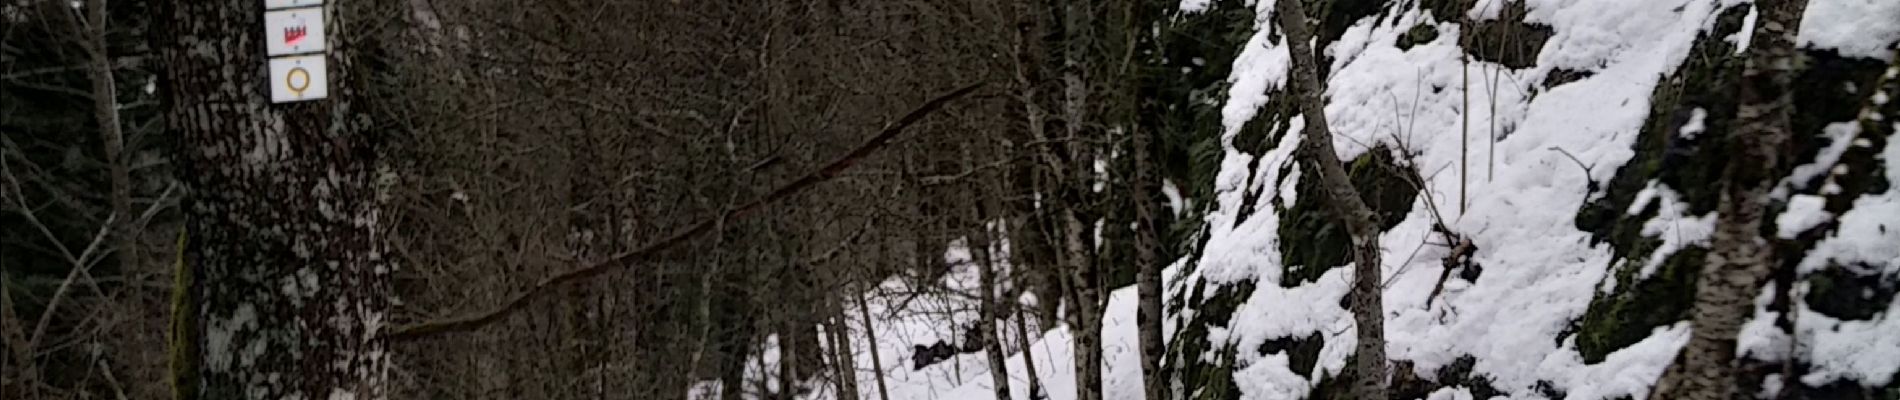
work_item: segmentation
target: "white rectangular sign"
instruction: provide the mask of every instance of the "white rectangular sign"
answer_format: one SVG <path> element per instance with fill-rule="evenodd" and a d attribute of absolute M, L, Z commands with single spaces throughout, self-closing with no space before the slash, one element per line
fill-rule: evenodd
<path fill-rule="evenodd" d="M 272 56 L 318 52 L 325 51 L 325 34 L 322 7 L 311 7 L 285 10 L 269 11 L 265 13 L 265 33 L 267 48 L 267 55 Z"/>
<path fill-rule="evenodd" d="M 273 103 L 283 103 L 321 99 L 327 97 L 327 80 L 325 55 L 314 55 L 283 57 L 269 59 L 271 98 Z"/>
<path fill-rule="evenodd" d="M 264 0 L 264 5 L 267 10 L 295 7 L 318 5 L 322 3 L 322 0 Z"/>

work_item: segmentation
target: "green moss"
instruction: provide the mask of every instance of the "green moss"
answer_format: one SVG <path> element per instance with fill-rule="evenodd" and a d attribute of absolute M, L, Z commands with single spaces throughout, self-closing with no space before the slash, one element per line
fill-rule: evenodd
<path fill-rule="evenodd" d="M 1232 378 L 1236 348 L 1228 343 L 1215 343 L 1208 340 L 1209 327 L 1223 326 L 1231 320 L 1235 310 L 1251 296 L 1256 287 L 1250 280 L 1216 287 L 1206 297 L 1201 296 L 1209 286 L 1203 281 L 1193 286 L 1185 296 L 1191 303 L 1200 305 L 1191 317 L 1177 320 L 1181 328 L 1170 342 L 1167 359 L 1174 360 L 1170 367 L 1183 386 L 1189 389 L 1188 398 L 1192 400 L 1222 400 L 1239 399 L 1240 393 Z M 1209 353 L 1215 354 L 1211 361 L 1201 356 Z M 1178 312 L 1175 318 L 1181 318 Z"/>
<path fill-rule="evenodd" d="M 1891 303 L 1900 285 L 1900 276 L 1877 274 L 1861 275 L 1839 265 L 1832 265 L 1807 276 L 1809 290 L 1805 298 L 1807 305 L 1815 311 L 1837 319 L 1850 320 L 1869 320 L 1886 310 L 1886 306 Z M 1854 269 L 1872 271 L 1876 269 L 1866 264 Z"/>
<path fill-rule="evenodd" d="M 1476 360 L 1473 356 L 1466 355 L 1455 359 L 1451 364 L 1441 367 L 1434 376 L 1428 379 L 1416 373 L 1410 361 L 1396 361 L 1388 397 L 1396 399 L 1426 399 L 1432 392 L 1449 387 L 1462 387 L 1471 393 L 1475 399 L 1488 399 L 1505 394 L 1493 387 L 1493 379 L 1487 376 L 1473 373 Z"/>
<path fill-rule="evenodd" d="M 1284 353 L 1289 357 L 1289 368 L 1294 372 L 1310 378 L 1318 361 L 1320 351 L 1324 348 L 1325 340 L 1317 331 L 1305 337 L 1285 337 L 1268 340 L 1262 343 L 1257 352 L 1262 355 Z"/>
<path fill-rule="evenodd" d="M 1577 70 L 1562 68 L 1556 68 L 1549 73 L 1541 85 L 1541 89 L 1545 90 L 1566 84 L 1578 81 L 1595 74 L 1589 71 Z"/>
<path fill-rule="evenodd" d="M 1338 40 L 1346 31 L 1359 20 L 1379 14 L 1384 8 L 1385 1 L 1381 0 L 1307 0 L 1308 4 L 1304 8 L 1309 13 L 1318 13 L 1317 17 L 1318 23 L 1315 32 L 1318 37 L 1318 48 L 1322 48 Z"/>
<path fill-rule="evenodd" d="M 1686 318 L 1694 299 L 1696 278 L 1707 252 L 1703 248 L 1691 247 L 1672 254 L 1651 278 L 1638 280 L 1635 275 L 1644 263 L 1639 260 L 1632 260 L 1616 272 L 1620 285 L 1616 291 L 1593 299 L 1577 329 L 1577 347 L 1586 363 L 1599 363 L 1611 352 L 1628 346 L 1649 336 L 1655 328 L 1667 325 Z"/>
<path fill-rule="evenodd" d="M 1320 370 L 1320 376 L 1313 380 L 1313 387 L 1307 398 L 1313 400 L 1351 400 L 1351 384 L 1356 378 L 1356 374 L 1349 368 L 1343 368 L 1337 376 Z M 1349 355 L 1346 359 L 1344 365 L 1351 366 L 1356 360 L 1356 355 Z"/>
<path fill-rule="evenodd" d="M 1714 210 L 1719 194 L 1715 184 L 1726 161 L 1720 140 L 1710 140 L 1725 136 L 1734 120 L 1736 86 L 1741 60 L 1735 57 L 1733 46 L 1722 38 L 1739 30 L 1746 7 L 1736 7 L 1725 11 L 1718 17 L 1717 28 L 1699 36 L 1684 64 L 1652 92 L 1650 112 L 1633 147 L 1635 155 L 1618 170 L 1602 196 L 1586 204 L 1575 219 L 1579 228 L 1593 233 L 1595 242 L 1609 241 L 1619 258 L 1628 257 L 1630 247 L 1640 239 L 1640 227 L 1647 219 L 1626 218 L 1624 213 L 1650 180 L 1656 180 L 1677 191 L 1690 206 L 1684 214 L 1701 215 Z M 1705 112 L 1705 131 L 1691 139 L 1682 138 L 1678 131 L 1699 107 Z"/>
<path fill-rule="evenodd" d="M 1884 387 L 1867 387 L 1851 381 L 1838 381 L 1819 387 L 1803 387 L 1802 394 L 1799 398 L 1820 399 L 1875 400 L 1900 400 L 1900 379 L 1892 380 Z"/>
<path fill-rule="evenodd" d="M 1513 69 L 1519 69 L 1533 66 L 1542 48 L 1555 33 L 1550 26 L 1526 22 L 1527 8 L 1523 1 L 1506 1 L 1504 7 L 1498 18 L 1477 22 L 1468 29 L 1460 30 L 1460 44 L 1462 49 L 1475 60 L 1497 63 Z"/>
<path fill-rule="evenodd" d="M 1307 197 L 1282 212 L 1279 229 L 1281 252 L 1286 270 L 1281 279 L 1281 286 L 1290 287 L 1317 280 L 1327 270 L 1349 263 L 1351 239 L 1344 227 L 1324 208 L 1324 200 L 1314 197 L 1320 193 L 1317 176 L 1307 173 L 1296 186 L 1296 190 Z M 1398 166 L 1391 152 L 1381 145 L 1356 158 L 1347 166 L 1351 181 L 1361 198 L 1377 215 L 1382 230 L 1396 226 L 1409 212 L 1418 192 L 1409 179 L 1415 172 Z"/>
<path fill-rule="evenodd" d="M 1439 21 L 1448 22 L 1457 22 L 1463 20 L 1464 13 L 1472 7 L 1476 0 L 1423 0 L 1421 6 L 1422 9 L 1429 11 L 1431 15 Z"/>
<path fill-rule="evenodd" d="M 1396 46 L 1401 50 L 1408 50 L 1416 45 L 1432 42 L 1438 38 L 1439 33 L 1434 25 L 1422 22 L 1415 25 L 1402 34 L 1397 40 Z"/>
<path fill-rule="evenodd" d="M 1156 39 L 1160 68 L 1143 82 L 1145 97 L 1152 99 L 1145 104 L 1142 122 L 1147 129 L 1162 136 L 1155 141 L 1157 161 L 1163 165 L 1159 172 L 1169 179 L 1183 185 L 1184 194 L 1199 204 L 1206 204 L 1213 197 L 1213 183 L 1223 157 L 1221 138 L 1224 132 L 1222 106 L 1231 85 L 1228 80 L 1234 60 L 1254 33 L 1254 9 L 1240 0 L 1215 0 L 1202 12 L 1181 14 L 1165 20 L 1158 25 L 1160 36 Z M 1237 147 L 1243 151 L 1252 151 L 1258 147 Z"/>
<path fill-rule="evenodd" d="M 1654 328 L 1682 320 L 1693 301 L 1695 280 L 1707 250 L 1693 247 L 1673 254 L 1650 279 L 1638 279 L 1636 274 L 1660 240 L 1642 235 L 1642 225 L 1657 214 L 1659 205 L 1653 203 L 1633 216 L 1625 212 L 1652 179 L 1678 192 L 1689 206 L 1685 214 L 1702 215 L 1713 210 L 1719 194 L 1716 184 L 1725 161 L 1719 138 L 1726 135 L 1734 118 L 1734 84 L 1740 65 L 1731 45 L 1721 38 L 1739 30 L 1745 7 L 1736 7 L 1723 12 L 1715 29 L 1700 36 L 1683 66 L 1652 92 L 1650 113 L 1634 145 L 1635 155 L 1619 169 L 1607 186 L 1599 189 L 1592 183 L 1591 192 L 1604 191 L 1580 210 L 1576 219 L 1578 228 L 1592 233 L 1594 243 L 1607 242 L 1621 267 L 1612 272 L 1619 284 L 1616 290 L 1593 299 L 1582 318 L 1560 339 L 1573 336 L 1585 363 L 1599 363 L 1606 355 L 1648 337 Z M 1706 130 L 1692 139 L 1682 138 L 1678 131 L 1698 107 L 1704 110 Z"/>
<path fill-rule="evenodd" d="M 170 347 L 168 351 L 170 370 L 169 378 L 175 399 L 195 399 L 197 394 L 199 358 L 197 343 L 198 337 L 195 301 L 196 301 L 194 275 L 184 256 L 187 243 L 186 232 L 182 227 L 178 235 L 174 271 L 174 284 L 171 302 L 171 322 Z"/>

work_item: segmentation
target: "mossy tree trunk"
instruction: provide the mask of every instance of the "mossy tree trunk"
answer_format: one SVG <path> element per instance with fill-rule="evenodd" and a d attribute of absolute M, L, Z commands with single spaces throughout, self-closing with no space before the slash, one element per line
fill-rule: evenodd
<path fill-rule="evenodd" d="M 1771 246 L 1761 233 L 1769 194 L 1777 179 L 1791 133 L 1790 114 L 1793 104 L 1789 83 L 1793 80 L 1797 51 L 1795 38 L 1807 2 L 1803 0 L 1762 0 L 1755 3 L 1759 17 L 1743 71 L 1737 116 L 1739 124 L 1730 139 L 1733 159 L 1749 161 L 1728 163 L 1723 171 L 1722 190 L 1712 248 L 1698 278 L 1695 304 L 1691 311 L 1691 337 L 1672 366 L 1661 379 L 1650 398 L 1706 400 L 1737 398 L 1736 344 L 1741 325 L 1753 312 L 1752 300 L 1775 267 Z"/>
<path fill-rule="evenodd" d="M 180 139 L 181 179 L 193 195 L 186 207 L 188 237 L 183 256 L 197 287 L 189 305 L 198 317 L 195 340 L 202 360 L 197 398 L 376 399 L 386 397 L 390 356 L 382 340 L 376 338 L 390 304 L 392 263 L 382 257 L 375 178 L 377 132 L 372 131 L 356 81 L 351 33 L 343 27 L 340 0 L 326 4 L 329 99 L 273 105 L 267 97 L 261 2 L 251 0 L 160 2 L 155 42 L 163 67 L 165 117 L 171 134 Z"/>
<path fill-rule="evenodd" d="M 1324 110 L 1323 89 L 1316 71 L 1317 65 L 1310 42 L 1312 36 L 1300 1 L 1277 1 L 1275 11 L 1292 59 L 1289 83 L 1305 121 L 1301 150 L 1307 168 L 1317 173 L 1323 198 L 1330 206 L 1330 211 L 1347 229 L 1352 239 L 1355 268 L 1350 303 L 1356 324 L 1358 341 L 1351 373 L 1356 375 L 1352 399 L 1386 399 L 1386 362 L 1381 285 L 1380 228 L 1374 213 L 1362 200 L 1350 181 L 1335 151 Z"/>

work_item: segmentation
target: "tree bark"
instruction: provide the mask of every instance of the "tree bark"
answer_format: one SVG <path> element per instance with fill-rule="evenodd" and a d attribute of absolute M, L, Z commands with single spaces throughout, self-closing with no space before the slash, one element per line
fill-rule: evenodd
<path fill-rule="evenodd" d="M 1026 310 L 1020 310 L 1014 314 L 1020 347 L 1020 351 L 1024 359 L 1024 367 L 1028 380 L 1029 386 L 1027 392 L 1028 400 L 1037 400 L 1042 398 L 1043 389 L 1036 369 L 1031 350 L 1032 344 L 1026 322 Z"/>
<path fill-rule="evenodd" d="M 96 120 L 101 138 L 110 181 L 110 200 L 112 225 L 109 230 L 115 239 L 116 255 L 121 273 L 132 273 L 137 270 L 136 232 L 131 229 L 137 216 L 133 215 L 130 199 L 131 185 L 128 166 L 124 154 L 125 143 L 117 101 L 114 66 L 109 53 L 107 39 L 107 6 L 105 0 L 88 0 L 86 26 L 81 29 L 85 33 L 84 46 L 89 58 L 87 63 Z"/>
<path fill-rule="evenodd" d="M 1052 140 L 1048 127 L 1049 114 L 1042 102 L 1041 90 L 1043 61 L 1039 56 L 1047 52 L 1041 39 L 1044 35 L 1048 9 L 1032 2 L 1017 10 L 1017 28 L 1013 36 L 1014 91 L 1024 110 L 1024 125 L 1032 140 L 1047 142 Z M 1025 209 L 1028 216 L 1021 220 L 1021 229 L 1012 230 L 1018 244 L 1013 254 L 1026 267 L 1022 269 L 1034 287 L 1038 302 L 1038 326 L 1046 327 L 1053 326 L 1059 319 L 1057 313 L 1064 289 L 1062 283 L 1064 273 L 1054 268 L 1036 268 L 1029 261 L 1059 264 L 1049 261 L 1055 257 L 1056 247 L 1048 234 L 1052 215 L 1040 212 L 1042 200 L 1031 200 Z M 1030 193 L 1043 194 L 1039 182 L 1044 179 L 1043 168 L 1031 167 L 1019 172 L 1018 182 Z M 1049 170 L 1060 171 L 1063 167 L 1057 144 L 1034 146 L 1043 165 Z"/>
<path fill-rule="evenodd" d="M 997 332 L 998 327 L 995 323 L 1000 314 L 995 294 L 997 290 L 997 277 L 990 248 L 992 242 L 988 226 L 985 223 L 981 206 L 977 206 L 972 214 L 976 216 L 973 221 L 976 225 L 969 245 L 978 268 L 980 284 L 979 305 L 979 317 L 976 326 L 984 340 L 984 350 L 989 361 L 995 398 L 999 400 L 1011 400 L 1006 362 L 1007 356 L 1002 347 L 1002 341 Z M 981 190 L 974 190 L 978 198 L 983 195 Z M 980 203 L 984 199 L 972 199 Z"/>
<path fill-rule="evenodd" d="M 581 112 L 573 116 L 579 126 L 562 134 L 570 159 L 567 168 L 567 249 L 571 258 L 579 260 L 595 260 L 601 253 L 610 253 L 612 245 L 609 233 L 613 222 L 603 214 L 609 203 L 604 197 L 608 191 L 598 169 L 605 165 L 599 144 L 589 126 L 589 115 Z M 601 387 L 604 383 L 601 370 L 603 349 L 599 347 L 605 336 L 599 328 L 599 311 L 595 299 L 601 296 L 595 288 L 598 282 L 588 282 L 567 287 L 564 293 L 569 300 L 557 303 L 561 331 L 556 337 L 562 360 L 553 389 L 577 399 L 602 397 Z"/>
<path fill-rule="evenodd" d="M 861 391 L 858 386 L 857 369 L 854 349 L 851 344 L 848 324 L 849 320 L 846 316 L 842 302 L 835 291 L 827 291 L 826 300 L 830 314 L 830 327 L 829 332 L 832 340 L 838 372 L 837 377 L 840 383 L 840 394 L 838 398 L 842 400 L 856 400 L 860 398 Z M 843 289 L 845 285 L 837 285 L 836 288 Z"/>
<path fill-rule="evenodd" d="M 1753 314 L 1753 299 L 1775 267 L 1770 243 L 1760 235 L 1769 193 L 1778 180 L 1784 149 L 1791 137 L 1790 116 L 1793 105 L 1790 84 L 1795 74 L 1797 51 L 1795 36 L 1808 1 L 1802 0 L 1763 0 L 1755 2 L 1759 15 L 1741 79 L 1737 128 L 1729 138 L 1734 160 L 1725 166 L 1716 228 L 1711 249 L 1698 276 L 1695 305 L 1691 311 L 1691 336 L 1672 366 L 1664 373 L 1650 399 L 1735 399 L 1739 385 L 1736 361 L 1736 344 L 1741 324 Z"/>
<path fill-rule="evenodd" d="M 861 316 L 866 336 L 867 343 L 878 343 L 875 334 L 875 330 L 869 309 L 862 290 L 867 290 L 871 287 L 865 287 L 855 293 L 856 302 L 861 312 Z M 890 400 L 880 353 L 874 350 L 871 353 L 871 359 L 878 388 L 880 400 Z"/>
<path fill-rule="evenodd" d="M 383 258 L 375 191 L 376 132 L 370 131 L 363 98 L 357 97 L 351 41 L 337 0 L 324 5 L 329 37 L 329 99 L 272 105 L 267 97 L 261 2 L 250 0 L 160 2 L 155 40 L 163 62 L 167 124 L 183 150 L 180 177 L 195 194 L 186 209 L 189 240 L 184 257 L 201 290 L 194 303 L 200 318 L 203 367 L 200 399 L 260 398 L 385 398 L 390 356 L 375 334 L 382 329 L 390 302 L 390 262 Z"/>
<path fill-rule="evenodd" d="M 1059 184 L 1062 230 L 1065 268 L 1071 275 L 1071 289 L 1077 324 L 1071 327 L 1075 340 L 1077 400 L 1102 400 L 1100 324 L 1100 299 L 1094 260 L 1085 237 L 1086 225 L 1076 210 L 1082 203 L 1081 198 L 1090 178 L 1086 163 L 1090 150 L 1083 140 L 1089 130 L 1090 88 L 1086 65 L 1091 62 L 1094 2 L 1069 1 L 1062 4 L 1063 36 L 1064 126 L 1068 141 L 1067 167 L 1059 170 L 1062 180 Z"/>
<path fill-rule="evenodd" d="M 1156 220 L 1148 194 L 1153 193 L 1153 179 L 1150 175 L 1151 161 L 1148 145 L 1150 132 L 1144 129 L 1136 129 L 1135 136 L 1133 189 L 1129 195 L 1135 212 L 1135 260 L 1137 264 L 1137 322 L 1140 359 L 1144 380 L 1144 391 L 1147 400 L 1164 400 L 1168 399 L 1167 382 L 1161 362 L 1165 352 L 1162 323 L 1162 263 L 1157 254 L 1158 240 Z"/>
<path fill-rule="evenodd" d="M 1358 195 L 1336 153 L 1324 111 L 1323 89 L 1317 75 L 1310 30 L 1300 1 L 1278 1 L 1275 13 L 1284 32 L 1291 57 L 1290 86 L 1305 119 L 1301 151 L 1305 156 L 1308 168 L 1316 172 L 1323 195 L 1334 217 L 1347 227 L 1354 246 L 1354 281 L 1350 295 L 1357 331 L 1357 346 L 1352 371 L 1357 379 L 1353 386 L 1354 399 L 1386 399 L 1386 362 L 1381 285 L 1380 232 L 1374 214 Z"/>
<path fill-rule="evenodd" d="M 1070 328 L 1074 335 L 1077 400 L 1102 400 L 1102 362 L 1100 301 L 1096 282 L 1097 278 L 1087 245 L 1083 238 L 1084 226 L 1074 210 L 1065 208 L 1060 212 L 1064 224 L 1065 266 L 1071 275 L 1072 311 L 1075 315 L 1075 324 Z"/>

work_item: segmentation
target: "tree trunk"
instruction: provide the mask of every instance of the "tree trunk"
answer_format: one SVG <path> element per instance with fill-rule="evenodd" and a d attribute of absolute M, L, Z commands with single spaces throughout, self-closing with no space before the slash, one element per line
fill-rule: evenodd
<path fill-rule="evenodd" d="M 1137 129 L 1135 135 L 1133 189 L 1130 194 L 1135 213 L 1135 260 L 1137 264 L 1137 323 L 1141 365 L 1144 379 L 1144 391 L 1147 400 L 1166 400 L 1168 395 L 1166 378 L 1161 363 L 1165 351 L 1162 324 L 1162 264 L 1156 251 L 1159 246 L 1155 216 L 1148 195 L 1155 192 L 1150 170 L 1149 130 Z"/>
<path fill-rule="evenodd" d="M 872 322 L 871 314 L 861 290 L 869 290 L 868 286 L 858 291 L 854 291 L 857 304 L 861 311 L 861 316 L 866 336 L 867 343 L 878 344 L 875 333 L 875 328 Z M 872 345 L 871 359 L 878 388 L 880 400 L 890 400 L 880 353 Z"/>
<path fill-rule="evenodd" d="M 1691 336 L 1673 365 L 1664 374 L 1650 398 L 1657 399 L 1731 399 L 1737 397 L 1736 343 L 1741 324 L 1753 314 L 1753 299 L 1775 267 L 1769 243 L 1760 235 L 1769 192 L 1777 182 L 1784 149 L 1791 137 L 1790 114 L 1793 106 L 1789 83 L 1793 80 L 1797 54 L 1795 36 L 1807 4 L 1806 0 L 1762 0 L 1755 3 L 1761 19 L 1755 26 L 1743 73 L 1737 114 L 1739 125 L 1730 138 L 1733 159 L 1749 161 L 1728 163 L 1723 173 L 1722 190 L 1712 247 L 1698 276 L 1695 305 L 1691 312 Z"/>
<path fill-rule="evenodd" d="M 827 290 L 825 296 L 829 318 L 830 329 L 827 330 L 832 341 L 837 367 L 837 378 L 840 383 L 840 394 L 837 398 L 843 400 L 858 400 L 861 392 L 858 386 L 857 369 L 854 350 L 849 337 L 848 319 L 838 293 L 834 290 Z M 848 287 L 840 283 L 829 287 L 841 290 Z M 834 278 L 834 282 L 840 282 Z"/>
<path fill-rule="evenodd" d="M 1087 245 L 1083 238 L 1084 227 L 1075 211 L 1066 208 L 1061 212 L 1064 223 L 1065 253 L 1066 268 L 1071 274 L 1072 311 L 1075 315 L 1074 325 L 1070 327 L 1074 336 L 1077 400 L 1102 400 L 1102 361 L 1100 303 L 1097 286 L 1097 275 L 1093 269 Z"/>
<path fill-rule="evenodd" d="M 997 278 L 990 248 L 992 244 L 991 235 L 983 217 L 980 205 L 973 214 L 979 216 L 973 221 L 976 225 L 969 245 L 978 268 L 980 284 L 979 305 L 979 317 L 975 327 L 984 339 L 984 347 L 989 363 L 995 396 L 999 400 L 1011 400 L 1006 362 L 1007 356 L 1002 347 L 1002 341 L 997 332 L 998 327 L 995 323 L 1000 313 L 996 298 Z M 982 191 L 976 189 L 977 197 L 983 196 Z M 973 199 L 981 203 L 984 199 Z"/>
<path fill-rule="evenodd" d="M 383 341 L 373 337 L 384 325 L 390 302 L 392 264 L 383 258 L 375 191 L 375 136 L 356 90 L 349 34 L 341 20 L 339 0 L 327 3 L 329 99 L 272 105 L 266 93 L 261 2 L 250 0 L 160 2 L 155 42 L 163 62 L 167 122 L 183 153 L 180 177 L 195 194 L 186 209 L 188 237 L 185 259 L 201 289 L 193 304 L 200 316 L 202 368 L 200 399 L 258 398 L 385 398 L 389 358 Z"/>
<path fill-rule="evenodd" d="M 1059 203 L 1065 256 L 1065 268 L 1071 276 L 1074 311 L 1077 323 L 1071 329 L 1075 336 L 1075 342 L 1077 400 L 1102 400 L 1100 324 L 1100 299 L 1095 266 L 1085 234 L 1088 230 L 1076 211 L 1090 179 L 1086 159 L 1090 150 L 1082 139 L 1086 137 L 1086 126 L 1089 122 L 1089 83 L 1086 66 L 1090 63 L 1094 2 L 1070 1 L 1062 3 L 1063 37 L 1064 126 L 1067 135 L 1068 165 L 1060 171 L 1059 191 L 1064 199 Z"/>
<path fill-rule="evenodd" d="M 1040 96 L 1043 60 L 1038 57 L 1047 52 L 1040 38 L 1045 36 L 1046 9 L 1032 2 L 1025 2 L 1030 4 L 1017 10 L 1017 29 L 1012 37 L 1015 91 L 1024 111 L 1024 124 L 1031 140 L 1047 142 L 1052 140 L 1048 131 L 1048 113 L 1042 103 L 1044 96 Z M 1013 254 L 1025 268 L 1020 268 L 1030 281 L 1038 301 L 1038 326 L 1053 326 L 1059 319 L 1057 313 L 1063 290 L 1061 283 L 1063 273 L 1052 268 L 1038 268 L 1035 263 L 1058 264 L 1048 261 L 1056 257 L 1053 242 L 1047 234 L 1050 220 L 1049 214 L 1040 212 L 1041 200 L 1027 201 L 1023 211 L 1028 215 L 1021 220 L 1019 229 L 1014 229 L 1010 232 L 1017 235 Z M 1014 178 L 1028 193 L 1043 194 L 1039 183 L 1044 176 L 1041 168 L 1021 168 Z M 1039 159 L 1048 169 L 1061 170 L 1062 162 L 1055 145 L 1037 146 Z"/>
<path fill-rule="evenodd" d="M 751 328 L 755 322 L 742 318 L 735 321 L 733 328 L 737 333 L 723 336 L 721 340 L 721 353 L 723 357 L 720 368 L 721 392 L 720 400 L 743 400 L 745 369 L 745 364 L 752 348 L 751 342 L 753 330 Z M 749 301 L 749 296 L 728 296 L 729 301 L 738 302 Z M 750 314 L 745 311 L 736 314 Z M 762 375 L 767 371 L 761 370 Z"/>
<path fill-rule="evenodd" d="M 1354 246 L 1354 279 L 1350 301 L 1356 325 L 1358 341 L 1351 373 L 1356 375 L 1352 398 L 1369 399 L 1386 399 L 1386 360 L 1381 289 L 1380 230 L 1371 212 L 1352 185 L 1336 152 L 1324 112 L 1323 89 L 1317 75 L 1310 33 L 1300 1 L 1281 1 L 1276 3 L 1277 18 L 1286 36 L 1292 63 L 1289 83 L 1305 119 L 1301 151 L 1305 156 L 1309 168 L 1317 173 L 1324 199 L 1330 206 L 1331 214 L 1347 227 Z"/>
<path fill-rule="evenodd" d="M 611 207 L 604 195 L 608 192 L 598 171 L 605 163 L 589 123 L 589 116 L 582 112 L 573 116 L 579 126 L 562 134 L 571 157 L 567 170 L 567 248 L 570 258 L 591 262 L 603 254 L 612 254 L 609 230 L 613 222 L 604 215 L 605 208 Z M 600 309 L 596 305 L 601 293 L 597 293 L 595 281 L 570 286 L 565 289 L 567 299 L 554 305 L 562 319 L 558 335 L 555 340 L 562 345 L 557 356 L 565 359 L 556 371 L 555 390 L 576 399 L 601 397 L 600 387 L 603 383 L 600 369 L 602 333 L 598 326 Z"/>
<path fill-rule="evenodd" d="M 1042 393 L 1043 389 L 1036 369 L 1031 350 L 1032 344 L 1027 328 L 1025 312 L 1019 311 L 1014 314 L 1020 347 L 1020 351 L 1024 359 L 1025 372 L 1028 377 L 1029 388 L 1027 392 L 1028 400 L 1038 400 L 1043 398 Z"/>
<path fill-rule="evenodd" d="M 87 64 L 93 101 L 95 119 L 101 136 L 110 185 L 111 226 L 109 230 L 116 239 L 117 258 L 121 273 L 135 273 L 137 265 L 136 233 L 131 229 L 137 216 L 133 214 L 130 198 L 131 184 L 124 152 L 125 142 L 118 109 L 114 68 L 108 52 L 107 34 L 108 12 L 105 0 L 88 0 L 84 47 L 89 57 Z"/>

